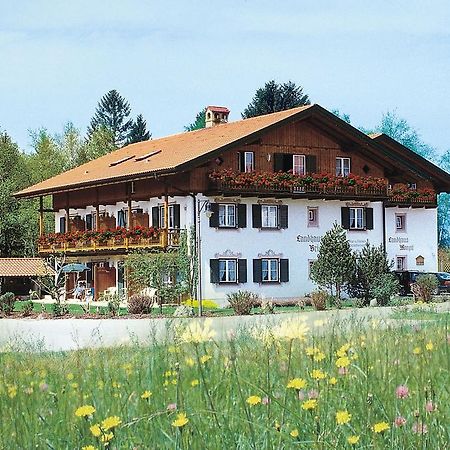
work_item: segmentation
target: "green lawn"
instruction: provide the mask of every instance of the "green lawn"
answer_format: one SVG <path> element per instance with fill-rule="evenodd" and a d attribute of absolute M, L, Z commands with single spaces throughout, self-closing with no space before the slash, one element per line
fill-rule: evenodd
<path fill-rule="evenodd" d="M 433 322 L 426 327 L 414 329 L 401 325 L 392 329 L 381 329 L 375 323 L 327 326 L 317 322 L 317 329 L 306 330 L 298 318 L 271 329 L 248 330 L 224 341 L 214 341 L 214 334 L 203 328 L 178 329 L 166 344 L 158 343 L 143 347 L 125 347 L 57 353 L 0 353 L 0 408 L 4 418 L 0 435 L 0 448 L 79 449 L 83 448 L 136 449 L 297 449 L 449 449 L 450 401 L 448 383 L 450 376 L 450 353 L 447 323 Z"/>

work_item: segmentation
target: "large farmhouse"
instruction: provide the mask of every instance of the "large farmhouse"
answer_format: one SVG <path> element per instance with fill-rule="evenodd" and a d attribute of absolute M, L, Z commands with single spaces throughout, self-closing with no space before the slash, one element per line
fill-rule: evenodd
<path fill-rule="evenodd" d="M 385 135 L 367 136 L 318 105 L 313 105 L 228 123 L 229 109 L 220 107 L 207 107 L 207 128 L 130 145 L 19 192 L 20 198 L 41 197 L 39 255 L 66 254 L 67 260 L 84 263 L 92 269 L 85 276 L 97 295 L 109 288 L 127 288 L 122 262 L 128 253 L 138 248 L 166 250 L 177 246 L 180 232 L 191 229 L 195 231 L 200 269 L 199 293 L 203 298 L 223 300 L 227 293 L 241 289 L 251 290 L 265 297 L 283 298 L 296 297 L 315 289 L 309 277 L 310 264 L 316 259 L 321 237 L 336 221 L 346 229 L 351 246 L 357 251 L 367 240 L 374 245 L 383 245 L 398 270 L 437 271 L 437 193 L 450 191 L 450 175 Z M 47 234 L 43 228 L 43 196 L 51 196 L 57 234 Z"/>

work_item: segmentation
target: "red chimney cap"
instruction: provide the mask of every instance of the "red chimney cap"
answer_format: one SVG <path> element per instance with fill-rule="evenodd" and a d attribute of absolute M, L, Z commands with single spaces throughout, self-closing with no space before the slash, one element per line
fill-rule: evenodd
<path fill-rule="evenodd" d="M 214 112 L 229 113 L 230 113 L 230 110 L 228 108 L 220 106 L 207 106 L 206 110 L 210 110 Z"/>

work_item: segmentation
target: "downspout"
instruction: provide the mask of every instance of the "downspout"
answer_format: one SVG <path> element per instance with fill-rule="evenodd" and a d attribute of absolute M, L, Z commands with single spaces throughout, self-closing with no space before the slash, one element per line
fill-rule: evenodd
<path fill-rule="evenodd" d="M 383 238 L 382 242 L 383 250 L 386 254 L 386 214 L 385 216 L 386 210 L 386 202 L 384 199 L 382 202 L 382 214 Z"/>

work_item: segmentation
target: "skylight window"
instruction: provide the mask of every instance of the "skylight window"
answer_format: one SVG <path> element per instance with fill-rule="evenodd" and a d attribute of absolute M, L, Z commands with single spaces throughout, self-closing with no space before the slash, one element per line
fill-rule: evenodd
<path fill-rule="evenodd" d="M 135 161 L 141 161 L 149 158 L 161 152 L 161 150 L 156 150 L 141 156 L 135 158 Z"/>
<path fill-rule="evenodd" d="M 121 159 L 110 163 L 109 166 L 111 167 L 116 166 L 131 159 L 135 157 L 135 155 L 129 155 L 131 156 L 127 156 Z"/>

